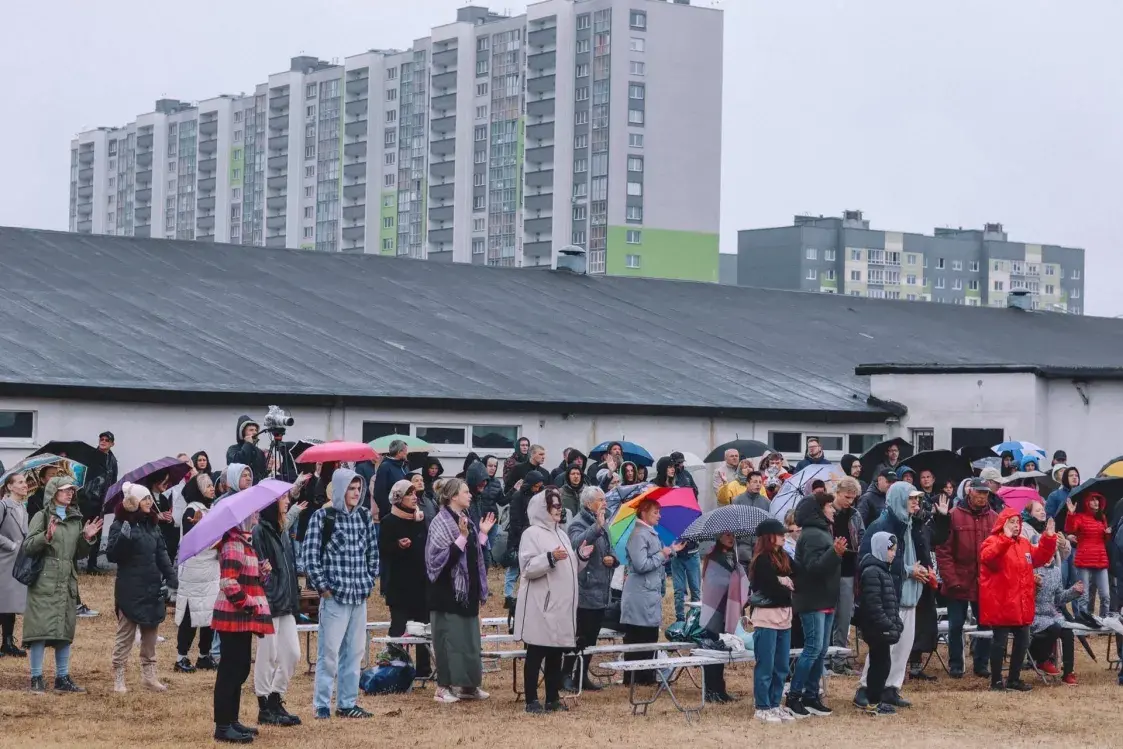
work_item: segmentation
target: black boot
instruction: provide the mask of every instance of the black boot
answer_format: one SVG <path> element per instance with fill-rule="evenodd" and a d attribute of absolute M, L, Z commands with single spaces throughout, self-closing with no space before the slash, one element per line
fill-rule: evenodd
<path fill-rule="evenodd" d="M 282 718 L 273 711 L 268 697 L 258 696 L 259 711 L 257 721 L 259 725 L 282 725 Z"/>
<path fill-rule="evenodd" d="M 24 657 L 28 656 L 26 651 L 17 647 L 13 637 L 9 636 L 4 638 L 2 647 L 0 645 L 0 655 L 18 657 Z"/>
<path fill-rule="evenodd" d="M 259 733 L 259 728 L 246 726 L 235 720 L 231 725 L 231 727 L 240 732 L 252 736 L 257 736 Z"/>
<path fill-rule="evenodd" d="M 302 722 L 299 717 L 289 713 L 286 709 L 282 698 L 279 693 L 271 693 L 268 698 L 268 704 L 273 713 L 281 719 L 280 725 L 285 726 L 292 726 L 301 725 Z"/>
<path fill-rule="evenodd" d="M 214 735 L 214 739 L 219 742 L 230 743 L 245 744 L 252 743 L 253 739 L 252 735 L 239 731 L 232 725 L 216 725 Z"/>

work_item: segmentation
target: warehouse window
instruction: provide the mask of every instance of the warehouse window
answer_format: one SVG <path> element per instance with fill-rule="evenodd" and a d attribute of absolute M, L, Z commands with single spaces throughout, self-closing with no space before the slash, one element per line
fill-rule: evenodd
<path fill-rule="evenodd" d="M 770 446 L 775 450 L 785 453 L 803 453 L 803 438 L 802 433 L 796 432 L 769 432 L 768 439 Z"/>
<path fill-rule="evenodd" d="M 0 411 L 0 440 L 7 440 L 30 441 L 34 439 L 35 425 L 35 411 Z"/>
<path fill-rule="evenodd" d="M 410 435 L 410 425 L 406 423 L 378 422 L 368 421 L 364 421 L 362 428 L 362 441 L 369 442 L 379 438 L 394 434 L 403 435 Z"/>
<path fill-rule="evenodd" d="M 500 450 L 514 450 L 519 436 L 519 427 L 508 425 L 477 425 L 472 427 L 472 448 L 477 449 Z"/>

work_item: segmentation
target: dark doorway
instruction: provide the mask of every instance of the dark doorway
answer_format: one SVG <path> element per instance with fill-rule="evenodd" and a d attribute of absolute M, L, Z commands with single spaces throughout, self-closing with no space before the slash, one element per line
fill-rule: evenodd
<path fill-rule="evenodd" d="M 956 450 L 968 446 L 984 446 L 989 447 L 999 444 L 1004 441 L 1004 429 L 976 428 L 951 428 L 951 449 Z"/>

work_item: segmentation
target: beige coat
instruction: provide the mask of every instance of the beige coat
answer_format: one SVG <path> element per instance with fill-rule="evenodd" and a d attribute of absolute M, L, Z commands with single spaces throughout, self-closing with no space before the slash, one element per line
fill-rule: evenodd
<path fill-rule="evenodd" d="M 546 509 L 545 494 L 540 492 L 531 499 L 527 510 L 529 525 L 522 535 L 519 547 L 519 560 L 521 576 L 514 620 L 514 637 L 529 645 L 573 648 L 576 644 L 576 614 L 578 598 L 578 573 L 587 562 L 580 560 L 563 528 L 553 521 Z M 559 546 L 564 547 L 569 553 L 568 557 L 551 565 L 547 555 Z"/>

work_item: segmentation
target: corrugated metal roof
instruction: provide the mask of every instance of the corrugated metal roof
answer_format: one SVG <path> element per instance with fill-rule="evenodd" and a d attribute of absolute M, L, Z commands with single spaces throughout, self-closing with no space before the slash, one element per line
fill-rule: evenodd
<path fill-rule="evenodd" d="M 736 414 L 817 411 L 822 418 L 877 418 L 884 410 L 868 403 L 868 378 L 854 374 L 862 362 L 1123 367 L 1123 322 L 1107 319 L 866 299 L 695 283 L 494 268 L 369 256 L 0 228 L 3 300 L 0 306 L 0 382 L 40 386 L 248 395 L 337 396 L 344 398 L 523 403 L 551 411 L 626 406 L 658 413 L 663 409 Z"/>

